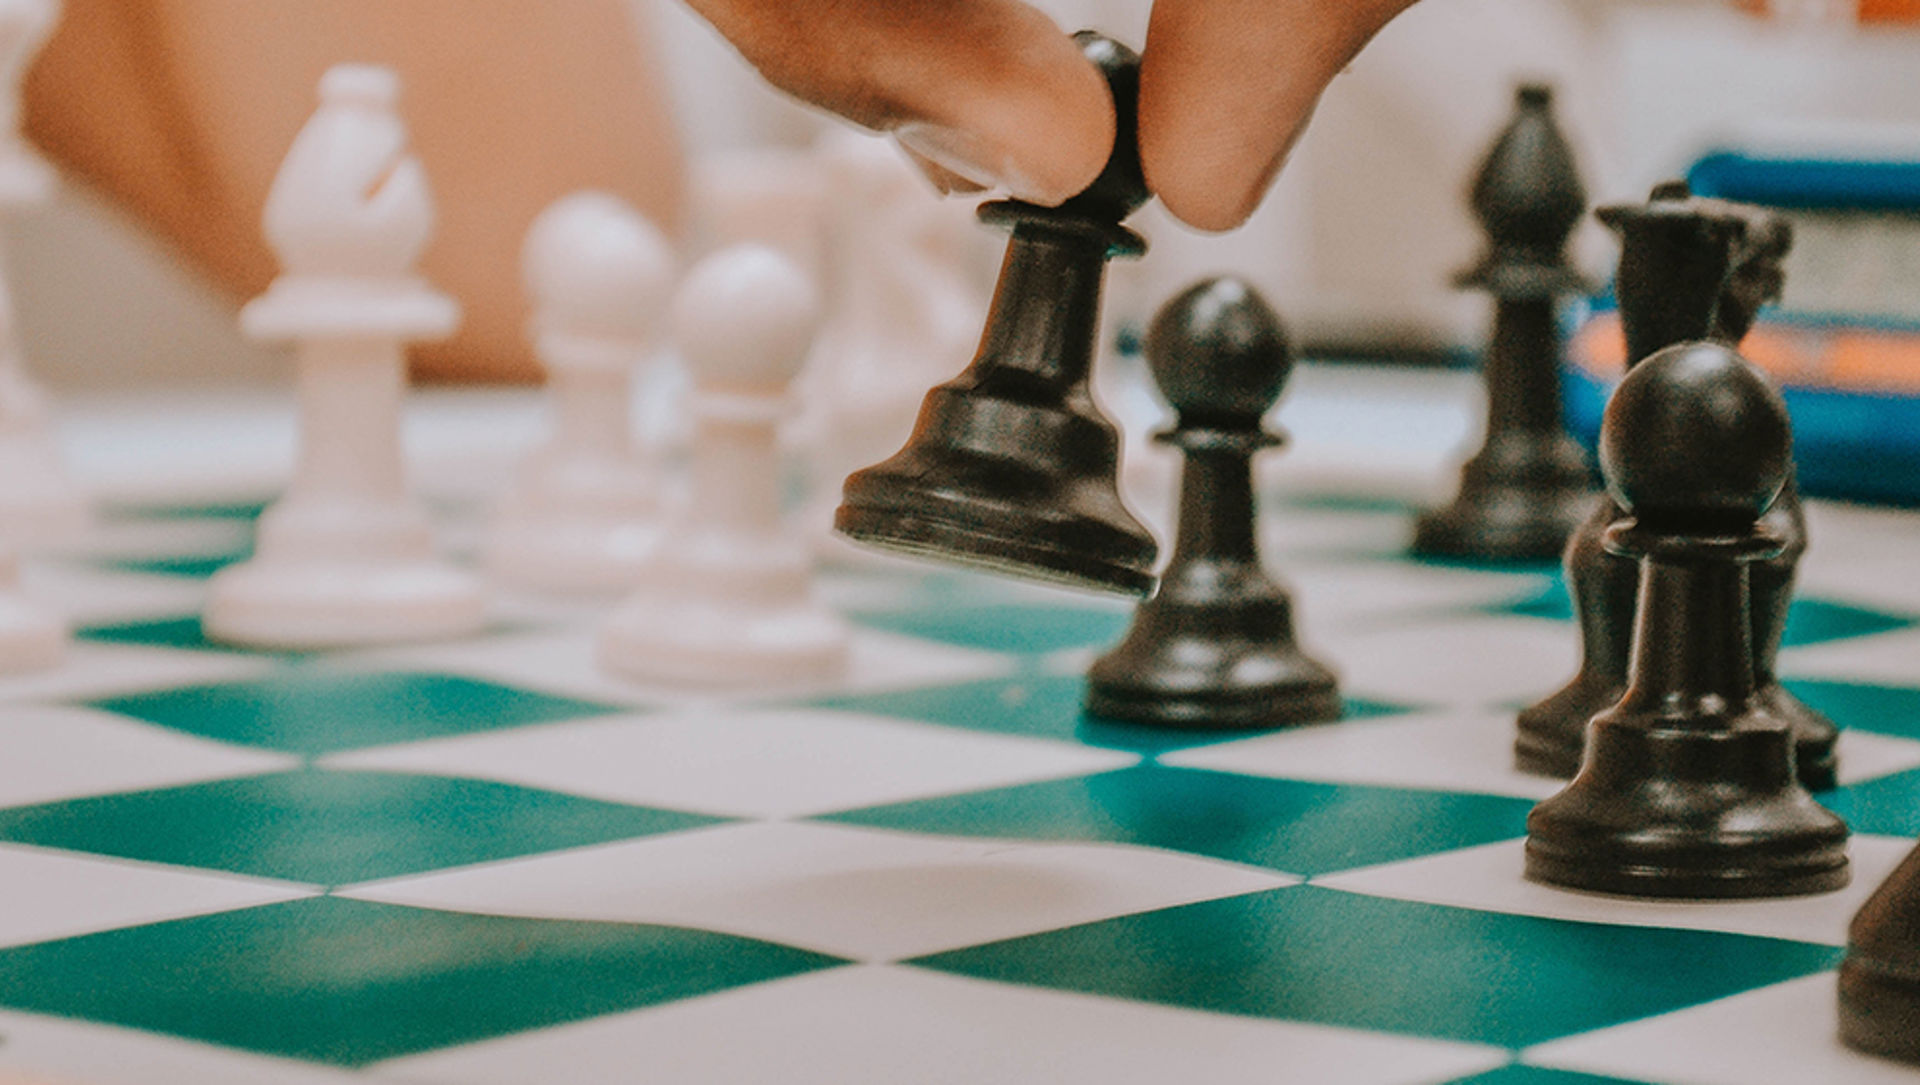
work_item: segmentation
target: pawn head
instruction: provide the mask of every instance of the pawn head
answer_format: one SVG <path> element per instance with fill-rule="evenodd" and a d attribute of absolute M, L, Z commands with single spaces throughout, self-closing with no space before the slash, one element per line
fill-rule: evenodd
<path fill-rule="evenodd" d="M 817 293 L 811 281 L 782 253 L 764 245 L 744 244 L 717 251 L 697 264 L 684 280 L 673 303 L 672 320 L 677 343 L 696 385 L 752 392 L 775 390 L 795 378 L 811 345 L 819 319 Z"/>
<path fill-rule="evenodd" d="M 1654 530 L 1704 534 L 1745 532 L 1770 506 L 1785 483 L 1791 465 L 1791 427 L 1786 405 L 1767 377 L 1728 346 L 1710 340 L 1681 343 L 1653 353 L 1628 373 L 1606 408 L 1600 436 L 1599 461 L 1610 493 L 1623 508 Z"/>
<path fill-rule="evenodd" d="M 1092 62 L 1106 79 L 1115 106 L 1116 122 L 1114 146 L 1102 171 L 1088 187 L 1062 205 L 1062 210 L 1093 215 L 1118 223 L 1150 198 L 1140 162 L 1137 121 L 1141 56 L 1112 38 L 1090 30 L 1082 30 L 1073 35 L 1088 60 Z"/>
<path fill-rule="evenodd" d="M 1145 338 L 1144 351 L 1157 385 L 1183 424 L 1242 430 L 1257 429 L 1261 418 L 1278 400 L 1290 373 L 1293 361 L 1283 327 L 1277 315 L 1248 283 L 1235 277 L 1218 277 L 1199 282 L 1167 302 L 1156 314 Z"/>
<path fill-rule="evenodd" d="M 605 192 L 581 191 L 564 196 L 540 212 L 527 232 L 522 255 L 523 280 L 535 304 L 539 331 L 631 341 L 647 339 L 666 301 L 672 284 L 673 262 L 671 248 L 661 232 L 623 200 Z"/>

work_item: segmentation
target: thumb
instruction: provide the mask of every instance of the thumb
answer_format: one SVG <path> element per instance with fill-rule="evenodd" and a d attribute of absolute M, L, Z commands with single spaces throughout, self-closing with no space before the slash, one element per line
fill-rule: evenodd
<path fill-rule="evenodd" d="M 911 151 L 960 178 L 1037 202 L 1055 205 L 1083 189 L 1099 174 L 1113 146 L 1115 118 L 1105 82 L 1073 41 L 1040 12 L 1014 0 L 688 0 L 770 83 L 869 128 L 892 133 Z"/>

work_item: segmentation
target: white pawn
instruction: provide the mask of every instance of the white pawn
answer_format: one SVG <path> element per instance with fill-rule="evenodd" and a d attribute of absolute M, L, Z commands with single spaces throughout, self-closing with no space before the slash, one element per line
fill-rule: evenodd
<path fill-rule="evenodd" d="M 437 557 L 430 521 L 407 488 L 400 439 L 405 385 L 404 345 L 410 340 L 445 337 L 458 325 L 458 306 L 414 274 L 414 264 L 431 231 L 433 210 L 425 179 L 395 110 L 398 79 L 384 68 L 342 64 L 328 71 L 320 83 L 321 105 L 296 139 L 271 189 L 265 211 L 266 235 L 282 261 L 283 274 L 241 313 L 242 330 L 258 340 L 296 342 L 301 441 L 295 475 L 284 497 L 262 516 L 253 560 L 222 570 L 212 581 L 203 623 L 209 635 L 223 641 L 271 647 L 311 648 L 452 635 L 472 630 L 483 622 L 484 602 L 477 580 Z"/>
<path fill-rule="evenodd" d="M 657 536 L 655 472 L 636 454 L 630 435 L 631 386 L 635 370 L 652 349 L 652 333 L 671 286 L 672 253 L 665 239 L 647 220 L 615 196 L 598 192 L 578 192 L 559 199 L 534 220 L 523 249 L 523 274 L 535 304 L 532 332 L 537 354 L 548 372 L 552 420 L 550 440 L 523 467 L 497 512 L 487 540 L 487 567 L 501 581 L 550 592 L 581 593 L 633 586 Z"/>
<path fill-rule="evenodd" d="M 845 668 L 848 639 L 846 623 L 814 594 L 810 548 L 805 535 L 786 523 L 781 510 L 781 465 L 776 432 L 790 405 L 789 385 L 800 368 L 818 320 L 815 289 L 788 259 L 764 245 L 741 245 L 708 257 L 691 272 L 675 299 L 673 317 L 676 339 L 692 380 L 691 412 L 694 419 L 687 506 L 669 530 L 638 589 L 602 627 L 598 654 L 605 669 L 638 678 L 705 684 L 809 682 L 834 678 Z"/>
<path fill-rule="evenodd" d="M 66 624 L 20 591 L 17 565 L 12 552 L 0 550 L 0 673 L 16 673 L 49 668 L 58 664 L 64 654 L 68 638 Z"/>
<path fill-rule="evenodd" d="M 45 394 L 27 372 L 19 344 L 9 291 L 0 269 L 0 530 L 9 540 L 42 543 L 70 538 L 84 528 L 90 516 L 87 499 L 68 475 L 52 434 L 51 415 Z M 19 128 L 21 84 L 30 63 L 51 32 L 61 10 L 57 0 L 0 0 L 0 216 L 10 216 L 49 201 L 57 185 L 56 175 L 23 138 Z"/>

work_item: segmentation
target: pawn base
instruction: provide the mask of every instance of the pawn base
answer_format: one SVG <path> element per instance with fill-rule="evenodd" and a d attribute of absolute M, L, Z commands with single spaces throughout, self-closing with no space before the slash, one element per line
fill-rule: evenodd
<path fill-rule="evenodd" d="M 1144 596 L 1152 587 L 1156 546 L 1151 536 L 1125 508 L 1118 493 L 1118 437 L 1112 426 L 1089 410 L 995 398 L 977 390 L 941 386 L 929 392 L 913 437 L 896 456 L 847 478 L 834 529 L 856 542 L 1086 589 Z"/>
<path fill-rule="evenodd" d="M 1522 711 L 1518 716 L 1515 749 L 1515 765 L 1522 772 L 1569 780 L 1578 772 L 1583 758 L 1589 721 L 1618 703 L 1627 691 L 1624 682 L 1583 669 L 1573 681 L 1548 698 Z"/>
<path fill-rule="evenodd" d="M 1526 878 L 1564 888 L 1629 896 L 1693 899 L 1785 897 L 1825 892 L 1845 887 L 1850 875 L 1844 822 L 1814 802 L 1792 775 L 1792 740 L 1784 725 L 1738 721 L 1731 730 L 1673 730 L 1609 714 L 1593 721 L 1583 771 L 1565 790 L 1535 807 L 1528 819 Z"/>
<path fill-rule="evenodd" d="M 1920 978 L 1913 963 L 1884 962 L 1863 956 L 1855 949 L 1839 968 L 1839 1005 L 1840 1039 L 1848 1046 L 1863 1053 L 1920 1065 Z"/>
<path fill-rule="evenodd" d="M 1837 755 L 1838 727 L 1829 718 L 1810 707 L 1776 681 L 1761 686 L 1756 695 L 1769 713 L 1787 722 L 1794 736 L 1797 773 L 1803 786 L 1814 791 L 1829 790 L 1838 786 Z"/>
<path fill-rule="evenodd" d="M 1531 774 L 1570 780 L 1579 770 L 1585 747 L 1587 721 L 1617 704 L 1626 691 L 1624 685 L 1584 673 L 1551 698 L 1523 711 L 1518 717 L 1515 757 L 1516 768 Z M 1802 786 L 1815 792 L 1837 787 L 1837 727 L 1775 682 L 1762 687 L 1755 696 L 1770 714 L 1786 721 L 1794 737 L 1796 771 Z"/>
<path fill-rule="evenodd" d="M 321 558 L 259 558 L 223 570 L 212 579 L 202 627 L 210 639 L 251 647 L 302 650 L 459 636 L 477 631 L 485 622 L 485 598 L 478 581 L 462 570 L 431 558 L 385 561 L 328 561 Z"/>
<path fill-rule="evenodd" d="M 1330 676 L 1225 689 L 1205 689 L 1192 682 L 1157 688 L 1117 684 L 1090 678 L 1085 703 L 1085 712 L 1095 717 L 1145 725 L 1198 730 L 1266 730 L 1336 721 L 1342 716 L 1343 706 L 1336 682 Z"/>
<path fill-rule="evenodd" d="M 823 606 L 809 602 L 770 610 L 658 600 L 644 595 L 622 605 L 600 629 L 597 652 L 601 669 L 629 678 L 687 686 L 723 686 L 800 684 L 835 680 L 845 672 L 849 654 L 849 631 L 843 618 Z"/>

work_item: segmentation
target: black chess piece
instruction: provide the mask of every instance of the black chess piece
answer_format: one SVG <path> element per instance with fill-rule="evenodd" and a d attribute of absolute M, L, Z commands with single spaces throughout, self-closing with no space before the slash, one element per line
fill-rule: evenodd
<path fill-rule="evenodd" d="M 1784 485 L 1791 460 L 1791 428 L 1784 403 L 1763 374 L 1724 344 L 1699 341 L 1674 345 L 1643 360 L 1623 381 L 1604 414 L 1599 458 L 1609 491 L 1629 517 L 1607 529 L 1606 548 L 1638 562 L 1640 610 L 1632 645 L 1629 686 L 1620 703 L 1591 720 L 1581 770 L 1564 790 L 1528 815 L 1527 878 L 1568 888 L 1640 896 L 1695 898 L 1773 897 L 1829 891 L 1847 884 L 1846 825 L 1816 802 L 1796 778 L 1792 729 L 1758 695 L 1753 664 L 1748 568 L 1783 545 L 1761 519 Z"/>
<path fill-rule="evenodd" d="M 1920 1064 L 1920 848 L 1910 853 L 1856 914 L 1850 925 L 1847 954 L 1839 969 L 1839 1009 L 1840 1037 L 1847 1045 L 1865 1053 Z"/>
<path fill-rule="evenodd" d="M 1684 181 L 1657 185 L 1646 204 L 1601 208 L 1598 217 L 1622 236 L 1622 253 L 1615 284 L 1629 360 L 1636 361 L 1677 342 L 1709 338 L 1734 346 L 1749 328 L 1760 305 L 1777 298 L 1783 281 L 1781 262 L 1792 241 L 1786 220 L 1760 208 L 1692 196 Z M 1569 541 L 1565 557 L 1566 577 L 1578 616 L 1582 647 L 1581 670 L 1565 688 L 1519 714 L 1515 762 L 1524 771 L 1569 778 L 1579 768 L 1587 720 L 1616 703 L 1625 691 L 1636 600 L 1636 570 L 1632 562 L 1608 553 L 1601 542 L 1606 529 L 1623 515 L 1611 498 L 1603 494 Z M 1782 539 L 1781 551 L 1751 568 L 1754 663 L 1761 694 L 1794 728 L 1800 777 L 1810 789 L 1834 787 L 1836 727 L 1785 690 L 1774 673 L 1797 563 L 1806 546 L 1804 516 L 1790 466 L 1787 484 L 1767 516 L 1767 527 Z"/>
<path fill-rule="evenodd" d="M 1153 586 L 1154 540 L 1121 503 L 1117 481 L 1119 442 L 1115 427 L 1100 414 L 1088 391 L 1106 260 L 1144 253 L 1145 241 L 1119 223 L 1150 196 L 1140 171 L 1136 133 L 1139 57 L 1124 46 L 1088 30 L 1074 36 L 1108 80 L 1118 116 L 1115 146 L 1104 170 L 1088 189 L 1054 209 L 1010 199 L 988 203 L 978 212 L 983 221 L 1011 227 L 1011 236 L 978 352 L 962 375 L 929 391 L 908 443 L 894 456 L 847 478 L 835 530 L 858 542 L 1093 589 L 1145 594 Z"/>
<path fill-rule="evenodd" d="M 1488 408 L 1487 436 L 1481 450 L 1463 465 L 1457 497 L 1447 506 L 1424 513 L 1416 522 L 1412 550 L 1419 555 L 1504 561 L 1557 557 L 1591 505 L 1591 474 L 1583 453 L 1565 429 L 1560 379 L 1562 344 L 1556 313 L 1559 296 L 1587 290 L 1587 281 L 1567 262 L 1566 243 L 1585 210 L 1586 196 L 1570 148 L 1553 119 L 1550 87 L 1531 83 L 1517 90 L 1515 113 L 1484 161 L 1472 191 L 1472 205 L 1491 243 L 1482 261 L 1459 277 L 1459 285 L 1487 290 L 1495 298 L 1494 325 L 1483 368 Z"/>
<path fill-rule="evenodd" d="M 1167 303 L 1154 318 L 1144 343 L 1145 355 L 1157 383 L 1178 421 L 1156 438 L 1180 449 L 1185 459 L 1175 548 L 1155 594 L 1139 606 L 1125 639 L 1092 665 L 1085 707 L 1093 715 L 1139 723 L 1190 728 L 1271 728 L 1340 718 L 1341 702 L 1334 674 L 1296 646 L 1289 593 L 1265 573 L 1258 551 L 1251 460 L 1256 452 L 1281 444 L 1283 436 L 1263 430 L 1261 418 L 1278 401 L 1293 363 L 1279 318 L 1249 285 L 1232 277 L 1201 281 Z"/>

